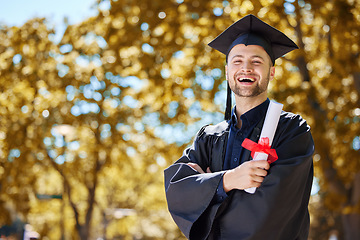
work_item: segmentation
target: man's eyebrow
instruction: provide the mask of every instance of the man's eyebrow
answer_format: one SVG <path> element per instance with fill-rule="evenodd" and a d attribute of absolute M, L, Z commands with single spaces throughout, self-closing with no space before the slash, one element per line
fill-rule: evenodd
<path fill-rule="evenodd" d="M 254 55 L 250 58 L 259 58 L 263 60 L 265 60 L 264 57 L 263 57 L 259 55 Z"/>
<path fill-rule="evenodd" d="M 231 57 L 233 58 L 230 59 L 233 59 L 237 57 L 242 58 L 245 56 L 241 55 L 238 54 Z"/>
<path fill-rule="evenodd" d="M 263 60 L 265 60 L 264 57 L 263 57 L 259 55 L 252 55 L 251 58 L 259 58 Z M 237 57 L 242 58 L 244 58 L 244 56 L 240 54 L 236 54 L 238 55 L 234 55 L 231 59 L 233 59 Z"/>

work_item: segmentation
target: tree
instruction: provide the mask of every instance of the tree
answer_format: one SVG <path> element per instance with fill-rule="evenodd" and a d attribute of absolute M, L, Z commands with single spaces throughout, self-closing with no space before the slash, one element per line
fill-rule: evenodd
<path fill-rule="evenodd" d="M 52 86 L 58 84 L 54 79 L 56 71 L 56 62 L 53 58 L 49 58 L 48 55 L 55 47 L 47 37 L 51 33 L 42 22 L 42 20 L 34 20 L 29 22 L 21 28 L 14 27 L 12 28 L 2 27 L 0 32 L 1 40 L 1 67 L 0 72 L 1 100 L 1 123 L 0 129 L 1 137 L 0 164 L 1 182 L 0 186 L 1 198 L 1 209 L 1 223 L 9 222 L 11 216 L 13 216 L 15 211 L 25 216 L 29 211 L 29 202 L 36 180 L 36 174 L 40 170 L 38 167 L 38 159 L 45 157 L 40 153 L 32 150 L 37 148 L 46 134 L 44 130 L 47 124 L 49 102 L 44 101 L 49 96 L 47 91 L 43 88 L 44 82 L 42 79 L 47 78 Z M 43 68 L 39 70 L 37 64 L 42 63 Z M 62 100 L 54 98 L 55 105 Z"/>
<path fill-rule="evenodd" d="M 360 80 L 358 53 L 359 16 L 360 6 L 357 2 L 335 0 L 324 3 L 320 1 L 221 1 L 189 0 L 165 1 L 98 1 L 99 15 L 76 25 L 69 25 L 60 43 L 53 42 L 53 31 L 48 29 L 44 19 L 33 19 L 20 28 L 2 27 L 0 33 L 0 108 L 1 114 L 0 137 L 0 200 L 1 222 L 9 221 L 15 212 L 34 225 L 42 236 L 87 239 L 94 237 L 136 239 L 183 239 L 167 212 L 162 180 L 162 170 L 178 158 L 200 125 L 221 121 L 225 102 L 224 57 L 206 45 L 230 24 L 249 13 L 255 14 L 270 24 L 283 31 L 298 43 L 300 49 L 277 61 L 275 80 L 270 84 L 270 97 L 284 103 L 285 110 L 301 114 L 311 126 L 316 147 L 315 162 L 315 173 L 320 189 L 312 198 L 311 210 L 312 218 L 311 239 L 327 239 L 331 230 L 338 230 L 341 239 L 357 239 L 359 226 L 352 226 L 353 219 L 359 219 L 359 162 L 353 160 L 359 157 L 359 102 Z M 61 195 L 63 199 L 39 200 L 40 195 Z M 70 218 L 66 223 L 61 223 L 61 215 Z M 57 223 L 64 227 L 52 229 Z"/>

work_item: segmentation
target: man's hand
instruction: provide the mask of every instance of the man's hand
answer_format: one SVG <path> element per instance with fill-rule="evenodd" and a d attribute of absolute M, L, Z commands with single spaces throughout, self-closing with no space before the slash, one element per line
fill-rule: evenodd
<path fill-rule="evenodd" d="M 197 171 L 197 172 L 201 173 L 205 173 L 199 165 L 195 163 L 187 163 L 187 165 L 191 167 Z M 207 173 L 211 173 L 209 166 L 206 170 Z"/>
<path fill-rule="evenodd" d="M 267 171 L 270 167 L 269 163 L 265 160 L 257 160 L 255 161 L 248 161 L 233 169 L 229 170 L 224 174 L 223 179 L 223 185 L 225 192 L 227 192 L 233 189 L 237 189 L 241 190 L 253 187 L 259 187 L 263 181 L 265 176 L 267 175 Z"/>

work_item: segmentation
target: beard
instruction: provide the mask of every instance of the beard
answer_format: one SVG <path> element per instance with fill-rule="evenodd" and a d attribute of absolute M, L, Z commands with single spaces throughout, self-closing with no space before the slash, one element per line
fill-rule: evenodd
<path fill-rule="evenodd" d="M 259 80 L 255 81 L 251 87 L 250 86 L 246 87 L 242 86 L 241 85 L 236 79 L 241 74 L 235 74 L 233 77 L 232 81 L 229 81 L 229 84 L 230 88 L 234 93 L 236 95 L 239 97 L 255 97 L 267 91 L 269 81 L 270 77 L 270 70 L 267 75 L 264 79 L 261 79 L 261 83 Z M 228 74 L 228 79 L 230 79 L 229 76 Z"/>

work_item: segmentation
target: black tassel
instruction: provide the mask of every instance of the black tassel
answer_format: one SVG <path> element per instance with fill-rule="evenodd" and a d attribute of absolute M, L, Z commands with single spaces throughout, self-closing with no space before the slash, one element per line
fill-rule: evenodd
<path fill-rule="evenodd" d="M 226 105 L 225 116 L 225 120 L 230 120 L 231 116 L 231 111 L 232 105 L 231 96 L 232 98 L 231 94 L 232 92 L 229 86 L 229 82 L 227 85 L 227 98 Z"/>

